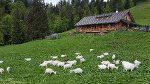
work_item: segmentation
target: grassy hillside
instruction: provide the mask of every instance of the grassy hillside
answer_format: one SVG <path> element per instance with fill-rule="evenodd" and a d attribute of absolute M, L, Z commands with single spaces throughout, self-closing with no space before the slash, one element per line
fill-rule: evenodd
<path fill-rule="evenodd" d="M 12 67 L 12 71 L 9 75 L 6 71 L 3 75 L 0 75 L 0 84 L 88 84 L 101 84 L 99 83 L 106 84 L 110 84 L 108 83 L 115 84 L 119 83 L 121 84 L 125 84 L 128 82 L 131 84 L 146 84 L 150 83 L 150 66 L 149 68 L 150 62 L 150 48 L 150 44 L 149 46 L 150 40 L 150 33 L 138 32 L 113 32 L 109 34 L 103 36 L 95 35 L 97 36 L 90 35 L 76 34 L 70 33 L 73 31 L 69 31 L 62 34 L 61 33 L 61 38 L 56 40 L 49 40 L 47 39 L 43 40 L 39 40 L 19 45 L 12 45 L 8 46 L 0 47 L 0 60 L 4 60 L 4 63 L 0 65 L 1 68 L 5 68 L 9 66 Z M 57 71 L 57 75 L 53 75 L 49 76 L 48 75 L 44 75 L 44 68 L 39 67 L 39 64 L 43 62 L 45 60 L 50 60 L 50 56 L 53 55 L 57 55 L 66 54 L 68 55 L 68 59 L 75 59 L 75 52 L 81 52 L 84 57 L 85 57 L 87 61 L 83 64 L 77 63 L 78 64 L 72 68 L 74 68 L 81 67 L 84 71 L 84 73 L 80 75 L 76 74 L 70 74 L 69 72 L 69 68 L 68 70 L 64 70 L 61 68 L 59 68 L 51 66 L 50 67 Z M 123 60 L 131 61 L 132 62 L 136 59 L 140 60 L 143 64 L 137 69 L 132 72 L 123 72 L 122 67 L 119 67 L 119 70 L 113 70 L 115 71 L 107 70 L 103 70 L 105 71 L 98 70 L 97 66 L 102 60 L 96 58 L 97 54 L 98 55 L 105 52 L 110 52 L 116 54 L 117 58 Z M 32 57 L 32 61 L 28 62 L 27 62 L 23 59 L 28 57 Z M 95 50 L 93 54 L 90 54 L 89 49 L 91 49 L 92 48 L 96 49 Z M 109 60 L 105 58 L 104 58 L 103 60 Z M 65 60 L 63 59 L 58 59 L 61 60 Z"/>
<path fill-rule="evenodd" d="M 150 0 L 149 0 L 146 2 L 141 3 L 136 6 L 132 8 L 131 7 L 131 11 L 135 19 L 138 24 L 146 25 L 150 25 Z"/>

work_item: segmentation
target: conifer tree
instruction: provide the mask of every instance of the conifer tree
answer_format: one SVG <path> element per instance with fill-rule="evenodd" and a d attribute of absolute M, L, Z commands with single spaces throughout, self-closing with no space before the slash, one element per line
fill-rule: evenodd
<path fill-rule="evenodd" d="M 29 13 L 27 18 L 28 28 L 27 33 L 28 31 L 28 38 L 29 40 L 44 39 L 45 37 L 49 32 L 48 24 L 47 9 L 47 5 L 46 7 L 43 0 L 33 0 L 32 4 L 31 8 L 32 7 Z"/>

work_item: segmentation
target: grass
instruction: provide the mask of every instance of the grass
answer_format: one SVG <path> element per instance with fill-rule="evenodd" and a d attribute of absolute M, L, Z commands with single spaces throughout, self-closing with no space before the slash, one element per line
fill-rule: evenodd
<path fill-rule="evenodd" d="M 144 2 L 140 4 L 139 4 L 136 6 L 132 8 L 131 7 L 131 11 L 135 19 L 135 20 L 138 24 L 145 25 L 150 25 L 150 0 L 146 1 L 148 2 Z"/>
<path fill-rule="evenodd" d="M 150 67 L 149 69 L 150 62 L 150 58 L 149 60 L 150 54 L 149 44 L 150 42 L 150 36 L 149 38 L 150 33 L 140 32 L 113 32 L 103 36 L 96 35 L 96 36 L 92 35 L 76 34 L 69 33 L 73 31 L 71 31 L 60 34 L 62 38 L 55 40 L 51 40 L 47 39 L 43 40 L 39 40 L 19 45 L 12 45 L 1 47 L 0 48 L 0 60 L 2 60 L 5 62 L 2 64 L 0 64 L 0 67 L 5 68 L 9 66 L 12 67 L 12 72 L 9 74 L 5 72 L 3 75 L 0 75 L 0 84 L 110 84 L 108 83 L 115 84 L 125 84 L 128 82 L 131 84 L 149 84 L 150 82 Z M 67 54 L 69 59 L 75 59 L 75 55 L 73 54 L 76 52 L 81 52 L 86 59 L 87 61 L 83 64 L 78 63 L 77 65 L 72 68 L 74 68 L 81 67 L 84 71 L 84 73 L 80 75 L 75 74 L 71 74 L 70 75 L 69 70 L 64 70 L 60 68 L 49 66 L 58 72 L 57 75 L 53 75 L 49 76 L 48 75 L 44 75 L 44 69 L 40 67 L 39 68 L 39 64 L 44 61 L 42 60 L 46 60 L 50 59 L 50 55 L 56 55 Z M 130 61 L 132 62 L 136 59 L 140 60 L 143 64 L 138 69 L 132 72 L 123 72 L 122 67 L 119 68 L 119 70 L 109 71 L 110 70 L 102 71 L 98 70 L 98 69 L 97 65 L 102 61 L 96 58 L 96 56 L 104 52 L 109 52 L 114 53 L 117 55 L 118 59 Z M 28 62 L 27 62 L 23 59 L 28 57 L 32 57 L 32 61 Z M 89 49 L 90 49 L 93 48 L 96 50 L 91 54 L 90 55 Z M 106 58 L 103 60 L 107 60 Z M 62 60 L 64 59 L 59 59 Z"/>

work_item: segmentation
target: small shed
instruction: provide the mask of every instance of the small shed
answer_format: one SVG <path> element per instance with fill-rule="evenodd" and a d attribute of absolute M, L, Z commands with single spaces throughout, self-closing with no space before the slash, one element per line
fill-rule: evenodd
<path fill-rule="evenodd" d="M 136 25 L 135 22 L 135 21 L 129 10 L 124 10 L 126 11 L 116 12 L 104 14 L 93 16 L 84 17 L 83 19 L 82 19 L 77 23 L 75 25 L 77 31 L 83 33 L 92 33 L 92 32 L 94 33 L 106 31 L 113 31 L 117 30 L 121 28 L 128 28 L 132 27 Z"/>

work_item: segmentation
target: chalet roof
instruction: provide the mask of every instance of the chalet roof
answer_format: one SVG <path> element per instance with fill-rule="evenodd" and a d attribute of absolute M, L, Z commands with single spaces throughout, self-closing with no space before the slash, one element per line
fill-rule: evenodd
<path fill-rule="evenodd" d="M 79 22 L 74 25 L 77 26 L 81 26 L 88 25 L 101 24 L 115 23 L 118 22 L 124 18 L 124 16 L 128 14 L 129 12 L 129 10 L 125 10 L 127 11 L 122 11 L 117 13 L 115 12 L 116 13 L 111 13 L 103 14 L 95 16 L 91 16 L 85 17 L 79 21 Z"/>

